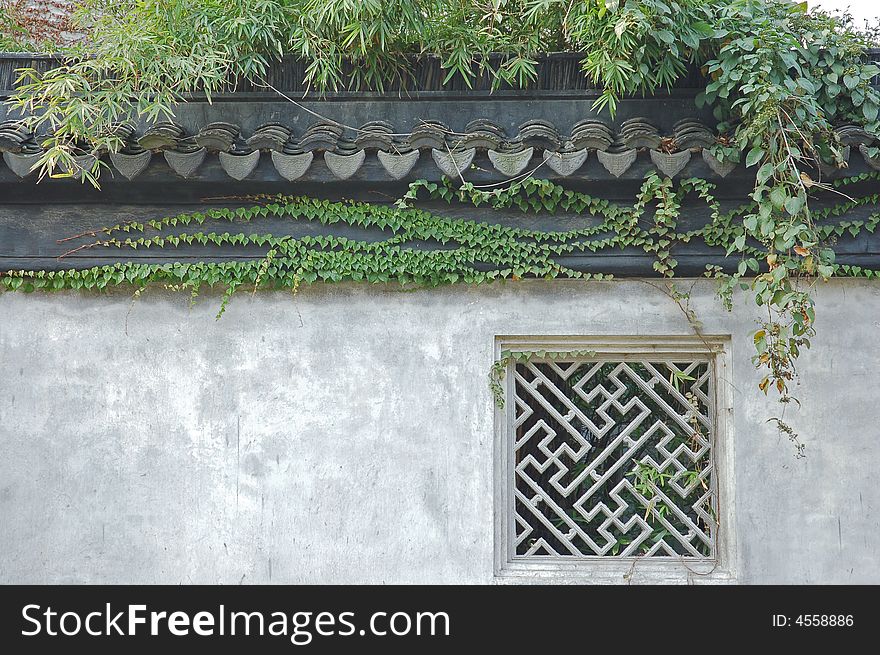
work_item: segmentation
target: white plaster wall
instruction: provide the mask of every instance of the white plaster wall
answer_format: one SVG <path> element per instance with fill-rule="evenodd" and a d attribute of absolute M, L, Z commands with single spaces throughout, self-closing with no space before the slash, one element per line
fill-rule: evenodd
<path fill-rule="evenodd" d="M 487 382 L 495 335 L 688 335 L 683 314 L 669 298 L 644 282 L 529 282 L 406 292 L 390 287 L 360 285 L 315 286 L 291 293 L 238 294 L 220 321 L 214 320 L 219 298 L 206 295 L 190 310 L 187 297 L 150 292 L 133 304 L 125 294 L 0 294 L 0 580 L 7 583 L 348 583 L 487 583 L 493 581 L 493 405 Z M 875 473 L 880 455 L 880 425 L 876 410 L 880 393 L 880 284 L 846 280 L 818 289 L 818 332 L 814 348 L 801 358 L 800 410 L 786 413 L 808 447 L 803 460 L 767 420 L 779 407 L 756 391 L 757 376 L 749 360 L 756 310 L 742 297 L 731 314 L 721 308 L 708 281 L 696 283 L 693 303 L 709 334 L 732 335 L 737 563 L 738 581 L 749 583 L 880 582 L 880 496 Z"/>

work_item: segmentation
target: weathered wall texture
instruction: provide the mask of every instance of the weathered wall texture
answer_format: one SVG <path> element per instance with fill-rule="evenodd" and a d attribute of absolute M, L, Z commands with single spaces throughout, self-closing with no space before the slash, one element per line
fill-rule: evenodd
<path fill-rule="evenodd" d="M 689 333 L 681 312 L 668 298 L 642 281 L 601 283 L 533 282 L 412 292 L 358 285 L 304 288 L 297 294 L 239 294 L 220 321 L 214 321 L 218 298 L 203 298 L 190 310 L 186 298 L 151 292 L 132 305 L 128 296 L 0 294 L 0 582 L 38 583 L 489 582 L 493 581 L 493 405 L 486 381 L 496 335 L 672 335 Z M 751 583 L 880 582 L 880 504 L 876 473 L 880 452 L 880 423 L 877 419 L 880 315 L 880 285 L 852 281 L 829 284 L 819 290 L 819 333 L 814 350 L 802 358 L 801 411 L 787 414 L 807 443 L 807 459 L 795 460 L 793 447 L 766 421 L 779 407 L 757 394 L 748 333 L 754 328 L 754 309 L 742 298 L 733 314 L 723 312 L 706 282 L 694 288 L 695 304 L 709 334 L 733 334 L 735 486 L 739 581 Z"/>

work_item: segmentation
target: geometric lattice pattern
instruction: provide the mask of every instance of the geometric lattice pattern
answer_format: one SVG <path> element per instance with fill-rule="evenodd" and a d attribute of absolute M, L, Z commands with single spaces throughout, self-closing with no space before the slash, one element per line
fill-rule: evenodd
<path fill-rule="evenodd" d="M 710 367 L 708 360 L 693 358 L 689 361 L 549 361 L 537 359 L 511 364 L 508 374 L 514 375 L 514 416 L 513 555 L 516 559 L 650 556 L 705 559 L 715 557 L 716 510 L 711 445 Z"/>

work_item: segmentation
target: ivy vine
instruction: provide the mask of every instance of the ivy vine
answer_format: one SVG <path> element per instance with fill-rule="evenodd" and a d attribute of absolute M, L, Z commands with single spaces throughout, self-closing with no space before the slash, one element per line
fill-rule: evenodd
<path fill-rule="evenodd" d="M 518 362 L 525 363 L 535 359 L 550 360 L 567 360 L 573 358 L 590 358 L 595 357 L 597 353 L 591 350 L 577 350 L 555 351 L 542 350 L 532 351 L 519 351 L 503 350 L 499 359 L 494 362 L 490 369 L 489 378 L 489 385 L 495 404 L 499 409 L 503 409 L 505 405 L 505 394 L 503 386 L 503 380 L 509 364 Z"/>
<path fill-rule="evenodd" d="M 722 213 L 713 193 L 713 184 L 703 179 L 671 180 L 651 173 L 645 180 L 630 207 L 531 177 L 506 187 L 487 191 L 466 183 L 417 181 L 395 205 L 283 196 L 254 196 L 250 207 L 208 209 L 146 221 L 126 221 L 74 239 L 94 238 L 73 247 L 61 259 L 88 249 L 117 250 L 158 249 L 166 253 L 182 246 L 226 246 L 264 249 L 259 257 L 223 262 L 202 261 L 149 264 L 126 261 L 83 269 L 7 271 L 0 276 L 0 288 L 22 291 L 99 290 L 123 286 L 134 287 L 137 298 L 151 285 L 187 292 L 194 299 L 206 289 L 222 289 L 218 319 L 239 289 L 297 289 L 304 283 L 354 281 L 430 287 L 461 282 L 471 284 L 527 278 L 611 279 L 611 274 L 581 272 L 558 263 L 558 258 L 573 254 L 636 247 L 654 257 L 653 269 L 670 283 L 671 294 L 698 333 L 700 323 L 686 304 L 687 294 L 671 285 L 676 270 L 675 247 L 697 240 L 740 257 L 735 272 L 727 273 L 718 266 L 708 265 L 705 275 L 720 282 L 719 295 L 729 309 L 735 289 L 753 290 L 756 303 L 767 312 L 754 335 L 754 365 L 765 372 L 759 384 L 761 391 L 776 390 L 783 403 L 792 401 L 788 385 L 796 375 L 795 360 L 814 335 L 815 309 L 807 291 L 779 284 L 794 265 L 769 252 L 748 224 L 758 201 Z M 869 194 L 812 211 L 816 234 L 827 263 L 813 268 L 809 279 L 801 269 L 799 279 L 812 285 L 831 276 L 876 278 L 880 272 L 855 266 L 836 264 L 829 244 L 837 237 L 875 231 L 880 222 L 880 211 L 857 220 L 847 217 L 853 208 L 880 204 L 880 194 Z M 549 232 L 440 216 L 414 206 L 423 198 L 498 209 L 517 208 L 525 212 L 569 212 L 596 218 L 595 225 L 565 231 Z M 268 217 L 374 229 L 383 236 L 369 241 L 331 235 L 290 236 L 256 231 L 244 232 L 240 227 Z M 704 226 L 686 231 L 679 226 L 682 203 L 690 196 L 699 199 L 710 212 Z M 880 173 L 867 173 L 837 180 L 835 186 L 842 189 L 862 180 L 880 180 Z M 791 323 L 781 324 L 769 307 L 787 307 Z M 777 418 L 780 429 L 787 432 L 791 428 Z M 499 386 L 491 385 L 497 400 Z M 497 384 L 497 370 L 489 374 Z"/>

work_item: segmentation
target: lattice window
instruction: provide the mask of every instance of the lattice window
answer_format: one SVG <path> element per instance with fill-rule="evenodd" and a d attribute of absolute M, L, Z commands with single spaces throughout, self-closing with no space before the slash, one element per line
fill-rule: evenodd
<path fill-rule="evenodd" d="M 564 352 L 522 351 L 508 361 L 506 371 L 506 417 L 502 446 L 504 451 L 506 559 L 513 562 L 603 560 L 640 557 L 654 561 L 670 560 L 711 561 L 717 558 L 718 498 L 713 447 L 715 438 L 714 357 L 713 352 L 657 352 L 656 347 L 649 352 L 592 352 L 570 356 Z"/>

